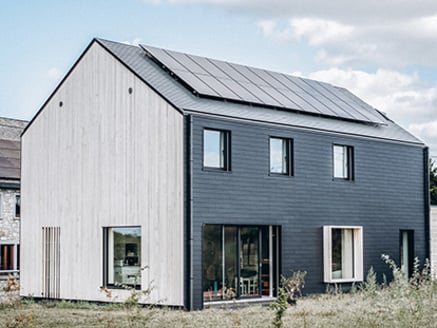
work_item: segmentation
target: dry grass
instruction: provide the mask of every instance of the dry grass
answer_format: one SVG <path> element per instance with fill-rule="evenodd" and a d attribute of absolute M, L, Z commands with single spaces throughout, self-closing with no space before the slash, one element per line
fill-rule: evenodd
<path fill-rule="evenodd" d="M 415 273 L 408 283 L 393 261 L 386 257 L 384 259 L 392 269 L 394 278 L 390 284 L 377 285 L 375 273 L 371 269 L 366 280 L 357 291 L 347 294 L 326 294 L 300 298 L 296 306 L 288 307 L 282 319 L 285 327 L 409 327 L 437 327 L 437 280 L 430 279 L 429 268 L 427 264 L 422 271 L 418 271 L 419 263 L 415 264 Z M 0 304 L 0 327 L 10 328 L 27 327 L 72 327 L 76 328 L 87 327 L 117 328 L 122 327 L 206 327 L 271 327 L 276 313 L 267 307 L 253 305 L 245 308 L 210 309 L 190 312 L 165 308 L 142 308 L 130 303 L 101 305 L 86 303 L 54 302 L 48 303 L 37 303 L 17 299 L 13 294 L 4 297 Z"/>
<path fill-rule="evenodd" d="M 21 301 L 3 307 L 0 311 L 0 327 L 155 327 L 270 327 L 275 313 L 266 307 L 256 306 L 237 309 L 208 309 L 201 311 L 188 312 L 161 308 L 149 309 L 145 308 L 135 309 L 128 309 L 118 306 L 101 306 L 85 303 L 26 303 Z M 386 303 L 392 296 L 382 294 L 386 291 L 379 291 L 375 297 L 367 297 L 364 293 L 332 295 L 322 295 L 304 298 L 298 301 L 297 306 L 290 307 L 284 315 L 284 327 L 436 327 L 437 317 L 437 302 L 432 294 L 427 296 L 428 303 L 423 310 L 418 309 L 416 300 L 403 300 L 405 304 L 401 304 L 396 300 Z M 433 292 L 437 292 L 435 285 Z"/>

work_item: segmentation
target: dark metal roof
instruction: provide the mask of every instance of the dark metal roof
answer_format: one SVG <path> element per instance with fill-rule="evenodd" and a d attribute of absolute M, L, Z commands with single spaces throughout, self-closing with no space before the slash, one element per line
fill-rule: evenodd
<path fill-rule="evenodd" d="M 256 105 L 299 111 L 304 113 L 370 123 L 384 124 L 385 120 L 378 111 L 361 101 L 357 101 L 355 96 L 350 93 L 345 93 L 330 84 L 256 68 L 226 62 L 148 46 L 142 45 L 140 46 L 155 60 L 167 69 L 169 73 L 176 76 L 189 86 L 192 91 L 201 96 L 216 98 Z"/>
<path fill-rule="evenodd" d="M 253 106 L 247 103 L 230 102 L 212 98 L 200 97 L 190 91 L 176 78 L 163 69 L 162 64 L 158 63 L 139 47 L 111 41 L 97 39 L 97 42 L 101 45 L 139 78 L 151 87 L 178 110 L 188 113 L 193 113 L 240 119 L 263 123 L 269 123 L 285 125 L 300 128 L 331 132 L 411 143 L 423 145 L 421 141 L 395 123 L 381 115 L 384 124 L 372 124 L 323 116 L 308 115 L 303 112 L 284 110 L 276 110 L 268 107 L 258 106 Z M 337 91 L 345 94 L 352 102 L 365 103 L 359 98 L 353 95 L 346 89 L 335 87 Z M 363 105 L 368 110 L 376 112 L 372 107 Z"/>
<path fill-rule="evenodd" d="M 20 168 L 21 148 L 20 135 L 27 124 L 26 121 L 17 120 L 4 118 L 0 118 L 0 179 L 20 179 Z"/>

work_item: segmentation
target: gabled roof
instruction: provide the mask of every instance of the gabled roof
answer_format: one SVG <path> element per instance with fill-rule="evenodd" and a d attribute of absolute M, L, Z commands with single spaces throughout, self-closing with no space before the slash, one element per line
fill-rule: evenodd
<path fill-rule="evenodd" d="M 144 45 L 136 46 L 100 39 L 94 39 L 82 54 L 26 128 L 23 133 L 29 128 L 50 99 L 58 90 L 87 52 L 95 43 L 99 44 L 142 81 L 154 90 L 181 113 L 193 113 L 288 126 L 296 128 L 322 131 L 408 143 L 424 146 L 423 142 L 415 137 L 392 121 L 383 114 L 345 89 L 330 84 L 259 69 L 152 47 Z"/>
<path fill-rule="evenodd" d="M 114 56 L 136 75 L 180 111 L 188 113 L 197 113 L 249 120 L 259 122 L 279 124 L 306 129 L 312 129 L 419 144 L 424 145 L 421 141 L 399 126 L 375 109 L 345 89 L 330 84 L 240 65 L 227 63 L 212 59 L 179 53 L 143 45 L 136 46 L 100 39 L 95 40 Z M 224 70 L 206 73 L 202 68 L 207 66 L 210 71 L 215 67 L 226 65 L 229 74 L 230 70 L 249 71 L 267 80 L 267 74 L 276 79 L 277 87 L 282 80 L 280 93 L 291 101 L 286 106 L 282 97 L 282 105 L 269 103 L 264 97 L 264 103 L 260 100 L 246 98 L 249 88 L 258 88 L 272 92 L 257 79 L 251 87 L 247 87 L 248 81 L 243 84 L 246 88 L 245 96 L 234 91 L 235 96 L 226 97 L 229 93 L 209 92 L 213 89 L 218 90 L 217 83 L 207 84 L 213 77 L 221 74 L 220 86 L 225 87 L 226 92 L 233 89 L 235 81 L 244 77 L 235 77 L 233 82 L 225 81 Z M 250 94 L 260 94 L 255 89 Z M 296 106 L 290 106 L 293 98 Z M 284 79 L 291 80 L 286 86 Z M 199 69 L 199 63 L 204 64 Z M 228 75 L 227 80 L 232 80 Z"/>
<path fill-rule="evenodd" d="M 26 121 L 4 118 L 0 118 L 0 179 L 11 179 L 16 180 L 20 179 L 20 164 L 21 150 L 20 135 L 28 122 Z"/>

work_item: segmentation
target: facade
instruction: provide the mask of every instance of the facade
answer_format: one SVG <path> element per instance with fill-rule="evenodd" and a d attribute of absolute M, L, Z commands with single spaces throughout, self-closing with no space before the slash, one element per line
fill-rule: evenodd
<path fill-rule="evenodd" d="M 380 259 L 386 253 L 400 263 L 406 272 L 411 272 L 413 257 L 429 257 L 428 153 L 425 145 L 382 114 L 345 90 L 328 84 L 248 67 L 146 46 L 131 46 L 95 38 L 25 130 L 22 137 L 22 294 L 36 297 L 108 301 L 100 287 L 111 288 L 112 300 L 121 301 L 128 293 L 120 284 L 146 289 L 153 287 L 149 298 L 141 300 L 197 310 L 213 302 L 233 299 L 268 300 L 275 297 L 280 275 L 299 270 L 307 271 L 305 292 L 325 292 L 327 284 L 349 284 L 361 281 L 371 266 L 381 275 L 390 271 Z"/>
<path fill-rule="evenodd" d="M 20 237 L 19 233 L 20 221 L 20 136 L 27 123 L 26 121 L 4 118 L 0 118 L 0 280 L 6 279 L 9 274 L 18 275 L 19 271 L 19 243 Z"/>

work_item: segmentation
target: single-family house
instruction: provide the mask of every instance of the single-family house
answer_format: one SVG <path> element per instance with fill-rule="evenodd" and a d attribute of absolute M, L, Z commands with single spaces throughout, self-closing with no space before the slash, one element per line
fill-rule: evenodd
<path fill-rule="evenodd" d="M 129 293 L 122 285 L 151 290 L 149 297 L 140 302 L 153 302 L 197 310 L 214 302 L 230 300 L 268 300 L 276 296 L 281 274 L 296 270 L 307 271 L 305 292 L 324 292 L 328 284 L 345 285 L 362 281 L 371 265 L 380 274 L 389 272 L 380 255 L 388 254 L 410 273 L 414 256 L 429 257 L 428 149 L 425 145 L 382 113 L 343 88 L 309 79 L 143 45 L 135 46 L 94 38 L 22 134 L 22 185 L 21 294 L 44 298 L 107 301 L 109 297 L 100 289 L 111 290 L 111 300 L 123 300 Z"/>
<path fill-rule="evenodd" d="M 18 277 L 19 269 L 19 259 L 20 197 L 20 137 L 28 121 L 5 118 L 0 118 L 0 280 L 5 280 L 10 274 Z"/>

